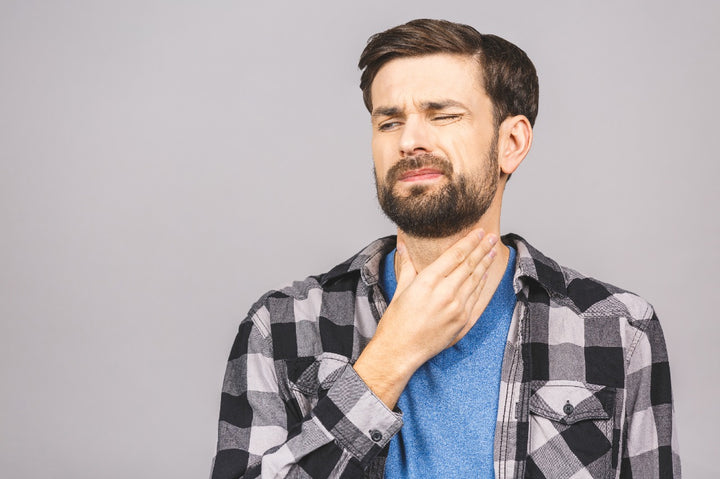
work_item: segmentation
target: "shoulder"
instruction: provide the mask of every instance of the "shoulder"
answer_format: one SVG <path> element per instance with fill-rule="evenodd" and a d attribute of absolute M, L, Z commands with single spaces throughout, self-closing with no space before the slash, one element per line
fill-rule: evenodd
<path fill-rule="evenodd" d="M 566 284 L 565 300 L 586 317 L 620 316 L 626 319 L 635 326 L 643 328 L 646 322 L 653 318 L 654 312 L 652 305 L 644 298 L 634 293 L 609 283 L 582 274 L 573 269 L 562 266 L 561 268 Z"/>
<path fill-rule="evenodd" d="M 612 387 L 623 387 L 630 372 L 658 361 L 665 357 L 662 333 L 653 308 L 650 303 L 640 296 L 619 287 L 582 274 L 575 270 L 561 265 L 544 255 L 519 236 L 510 235 L 503 238 L 517 249 L 515 280 L 516 294 L 525 307 L 526 328 L 523 332 L 523 340 L 531 350 L 533 375 L 539 380 L 569 380 L 581 383 Z"/>
<path fill-rule="evenodd" d="M 318 354 L 329 344 L 336 344 L 340 336 L 343 343 L 351 342 L 358 333 L 355 329 L 374 329 L 374 318 L 368 298 L 379 279 L 380 260 L 395 246 L 395 237 L 387 237 L 376 240 L 351 257 L 322 274 L 312 275 L 300 280 L 292 282 L 283 287 L 266 292 L 251 307 L 243 323 L 248 327 L 253 327 L 267 341 L 271 342 L 276 355 L 287 356 L 305 356 Z"/>
<path fill-rule="evenodd" d="M 512 234 L 504 237 L 505 242 L 513 245 L 517 251 L 515 280 L 517 290 L 521 285 L 534 284 L 547 293 L 547 301 L 558 307 L 565 308 L 584 318 L 623 318 L 633 326 L 644 329 L 655 316 L 652 305 L 641 296 L 617 286 L 583 274 L 571 268 L 559 264 L 535 248 L 520 236 Z"/>

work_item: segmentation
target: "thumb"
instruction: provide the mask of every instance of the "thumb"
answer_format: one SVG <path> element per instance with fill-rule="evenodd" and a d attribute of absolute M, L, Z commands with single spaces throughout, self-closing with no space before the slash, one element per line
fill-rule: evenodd
<path fill-rule="evenodd" d="M 414 279 L 417 275 L 417 273 L 404 244 L 402 241 L 398 241 L 395 259 L 397 282 L 396 294 L 401 293 Z"/>

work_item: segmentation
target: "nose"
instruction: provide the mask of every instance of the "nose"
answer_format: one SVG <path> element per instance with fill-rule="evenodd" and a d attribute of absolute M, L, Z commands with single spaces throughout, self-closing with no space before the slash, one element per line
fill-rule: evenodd
<path fill-rule="evenodd" d="M 400 152 L 402 156 L 411 156 L 420 153 L 431 151 L 430 142 L 430 132 L 428 126 L 419 115 L 409 115 L 406 119 L 400 138 L 399 145 Z"/>

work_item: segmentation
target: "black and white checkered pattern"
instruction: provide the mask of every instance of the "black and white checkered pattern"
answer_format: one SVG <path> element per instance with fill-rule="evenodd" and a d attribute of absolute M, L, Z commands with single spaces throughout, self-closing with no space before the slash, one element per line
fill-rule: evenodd
<path fill-rule="evenodd" d="M 639 297 L 557 265 L 514 234 L 502 238 L 518 250 L 514 285 L 518 300 L 512 319 L 503 365 L 495 443 L 495 469 L 497 478 L 679 478 L 679 461 L 675 449 L 669 370 L 662 331 L 650 305 Z M 221 402 L 218 447 L 212 478 L 264 477 L 383 477 L 388 440 L 402 427 L 401 413 L 388 410 L 356 374 L 352 365 L 371 337 L 387 305 L 378 285 L 380 259 L 395 246 L 393 236 L 374 242 L 357 255 L 324 275 L 314 276 L 263 296 L 242 322 L 228 361 Z"/>

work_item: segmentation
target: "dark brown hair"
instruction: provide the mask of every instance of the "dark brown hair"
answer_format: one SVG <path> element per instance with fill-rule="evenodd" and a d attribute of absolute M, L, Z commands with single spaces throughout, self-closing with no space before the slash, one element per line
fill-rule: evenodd
<path fill-rule="evenodd" d="M 360 86 L 366 107 L 372 112 L 371 85 L 376 75 L 384 64 L 395 58 L 419 56 L 438 53 L 458 54 L 476 57 L 482 71 L 484 87 L 494 106 L 494 119 L 497 127 L 506 117 L 517 115 L 525 115 L 533 126 L 538 110 L 538 80 L 535 67 L 523 50 L 499 36 L 488 34 L 481 34 L 470 26 L 444 20 L 418 19 L 371 36 L 360 58 L 358 66 L 362 70 Z"/>

